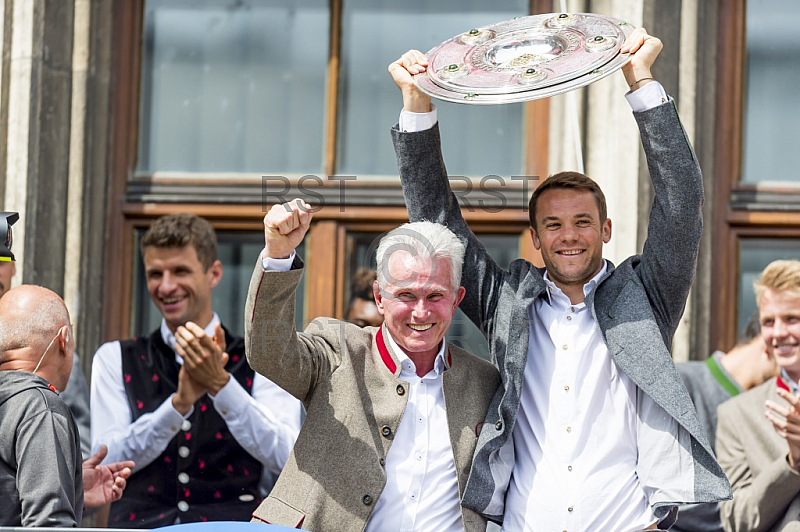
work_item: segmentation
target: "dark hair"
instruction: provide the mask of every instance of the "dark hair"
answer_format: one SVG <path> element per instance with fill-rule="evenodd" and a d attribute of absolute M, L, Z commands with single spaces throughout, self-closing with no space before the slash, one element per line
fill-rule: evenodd
<path fill-rule="evenodd" d="M 357 299 L 373 300 L 373 284 L 377 277 L 375 270 L 368 269 L 364 267 L 360 267 L 351 277 L 351 301 Z"/>
<path fill-rule="evenodd" d="M 760 336 L 761 330 L 760 316 L 758 308 L 749 318 L 737 342 L 738 345 L 742 345 L 747 344 L 751 341 Z"/>
<path fill-rule="evenodd" d="M 147 247 L 168 248 L 180 248 L 190 245 L 194 247 L 199 260 L 203 265 L 205 272 L 217 259 L 217 239 L 213 227 L 204 219 L 190 213 L 177 213 L 163 216 L 157 219 L 150 227 L 140 241 L 140 250 L 143 256 Z"/>
<path fill-rule="evenodd" d="M 585 175 L 578 172 L 569 171 L 553 174 L 540 184 L 534 191 L 529 202 L 529 218 L 532 229 L 536 230 L 536 213 L 537 203 L 539 198 L 543 192 L 549 189 L 580 189 L 589 191 L 593 194 L 598 207 L 601 224 L 607 219 L 607 209 L 605 196 L 597 183 Z"/>

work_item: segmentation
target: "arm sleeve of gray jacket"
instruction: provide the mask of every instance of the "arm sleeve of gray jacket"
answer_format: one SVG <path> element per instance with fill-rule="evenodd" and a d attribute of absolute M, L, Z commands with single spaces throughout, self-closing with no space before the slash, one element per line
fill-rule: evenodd
<path fill-rule="evenodd" d="M 459 237 L 466 246 L 461 285 L 469 288 L 459 308 L 483 331 L 494 313 L 498 293 L 505 274 L 489 255 L 480 241 L 470 229 L 463 217 L 456 197 L 451 189 L 441 150 L 438 124 L 429 129 L 416 132 L 402 132 L 396 127 L 391 130 L 406 205 L 410 221 L 430 221 L 445 225 Z"/>

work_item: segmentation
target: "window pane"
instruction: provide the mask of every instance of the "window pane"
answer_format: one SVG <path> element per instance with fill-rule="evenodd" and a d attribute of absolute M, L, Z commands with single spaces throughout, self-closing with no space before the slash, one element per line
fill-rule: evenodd
<path fill-rule="evenodd" d="M 379 0 L 347 0 L 344 4 L 342 50 L 338 155 L 338 173 L 350 175 L 397 175 L 396 161 L 389 135 L 389 128 L 396 123 L 402 106 L 401 97 L 386 69 L 387 65 L 409 49 L 416 48 L 425 52 L 439 43 L 474 27 L 529 14 L 527 1 L 499 0 L 495 2 L 447 0 L 436 2 L 413 0 L 402 2 Z M 444 152 L 450 174 L 480 176 L 494 174 L 503 176 L 520 175 L 523 167 L 523 115 L 522 104 L 483 106 L 469 106 L 436 101 L 442 129 Z"/>
<path fill-rule="evenodd" d="M 264 246 L 263 232 L 242 232 L 218 231 L 218 257 L 223 265 L 223 276 L 219 284 L 212 291 L 212 308 L 219 316 L 223 324 L 235 335 L 244 336 L 244 311 L 250 279 L 257 259 Z M 136 244 L 134 289 L 133 334 L 137 336 L 147 335 L 160 327 L 162 316 L 150 298 L 146 285 L 143 260 L 138 252 L 138 241 L 145 231 L 138 231 Z M 305 278 L 298 288 L 296 302 L 297 306 L 295 324 L 302 331 L 304 310 Z M 302 257 L 304 246 L 302 242 L 297 251 Z"/>
<path fill-rule="evenodd" d="M 740 244 L 739 307 L 738 311 L 737 332 L 741 332 L 744 328 L 748 319 L 757 308 L 753 288 L 753 283 L 768 264 L 775 260 L 782 259 L 792 259 L 797 260 L 800 255 L 800 239 L 779 239 L 741 239 Z"/>
<path fill-rule="evenodd" d="M 328 2 L 323 0 L 288 0 L 265 2 L 254 0 L 149 0 L 145 6 L 140 138 L 138 170 L 146 172 L 165 171 L 205 172 L 284 172 L 319 173 L 322 160 L 325 74 L 328 54 L 329 14 Z"/>
<path fill-rule="evenodd" d="M 797 125 L 800 121 L 800 104 L 793 90 L 800 85 L 800 41 L 795 37 L 796 21 L 800 19 L 800 3 L 795 0 L 748 0 L 746 20 L 747 78 L 745 102 L 744 149 L 742 181 L 746 183 L 777 182 L 784 186 L 791 183 L 797 186 L 796 167 L 796 135 Z"/>
<path fill-rule="evenodd" d="M 454 316 L 447 334 L 447 339 L 457 345 L 483 358 L 489 360 L 490 355 L 487 342 L 479 329 L 459 309 Z M 350 259 L 348 266 L 348 276 L 361 267 L 366 267 L 374 270 L 376 267 L 375 254 L 381 234 L 375 233 L 350 233 L 348 237 L 348 255 Z M 517 258 L 519 253 L 518 249 L 519 235 L 493 234 L 482 234 L 478 236 L 489 254 L 501 267 L 507 268 L 511 261 Z"/>

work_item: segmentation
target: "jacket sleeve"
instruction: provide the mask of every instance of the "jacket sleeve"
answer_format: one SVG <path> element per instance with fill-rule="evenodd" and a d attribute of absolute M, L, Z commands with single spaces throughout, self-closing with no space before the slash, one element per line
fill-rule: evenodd
<path fill-rule="evenodd" d="M 249 288 L 245 310 L 245 341 L 247 358 L 251 367 L 301 401 L 305 403 L 319 382 L 327 377 L 332 369 L 338 366 L 340 358 L 336 349 L 318 336 L 298 332 L 295 327 L 295 293 L 303 273 L 303 262 L 297 257 L 293 269 L 285 272 L 264 271 L 259 260 L 255 267 Z"/>
<path fill-rule="evenodd" d="M 67 412 L 60 412 L 46 408 L 24 420 L 18 427 L 16 436 L 17 486 L 22 507 L 21 522 L 23 527 L 75 527 L 80 525 L 83 503 L 82 481 L 77 480 L 82 475 L 79 442 L 73 423 Z M 46 394 L 41 390 L 35 390 L 31 393 Z"/>
<path fill-rule="evenodd" d="M 680 121 L 674 101 L 670 100 L 662 105 L 634 114 L 638 124 L 654 193 L 648 224 L 648 232 L 638 270 L 666 345 L 670 347 L 695 276 L 698 253 L 703 226 L 703 179 L 697 159 Z"/>
<path fill-rule="evenodd" d="M 484 332 L 494 313 L 500 288 L 505 273 L 487 253 L 484 246 L 470 229 L 463 217 L 456 197 L 451 189 L 441 151 L 438 123 L 431 129 L 411 133 L 399 131 L 397 127 L 391 130 L 405 201 L 411 222 L 430 221 L 445 225 L 459 237 L 466 246 L 461 285 L 467 287 L 466 295 L 459 308 Z"/>
<path fill-rule="evenodd" d="M 746 450 L 750 443 L 743 435 L 749 428 L 742 426 L 742 414 L 738 405 L 729 401 L 720 405 L 716 442 L 716 449 L 719 462 L 732 485 L 733 499 L 720 503 L 720 517 L 726 532 L 746 530 L 750 532 L 768 532 L 784 515 L 787 509 L 800 490 L 800 475 L 788 465 L 786 453 L 782 455 L 762 469 L 758 475 L 753 475 Z"/>

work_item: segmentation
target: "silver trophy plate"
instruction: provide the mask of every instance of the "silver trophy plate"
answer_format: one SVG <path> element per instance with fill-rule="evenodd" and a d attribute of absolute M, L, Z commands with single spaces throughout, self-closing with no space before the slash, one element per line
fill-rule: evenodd
<path fill-rule="evenodd" d="M 442 43 L 427 53 L 429 64 L 427 70 L 413 77 L 417 86 L 431 97 L 450 102 L 482 105 L 520 102 L 553 96 L 587 85 L 610 74 L 623 66 L 629 60 L 629 54 L 622 54 L 619 50 L 635 27 L 619 19 L 588 13 L 555 13 L 520 17 L 479 28 L 473 28 Z"/>

